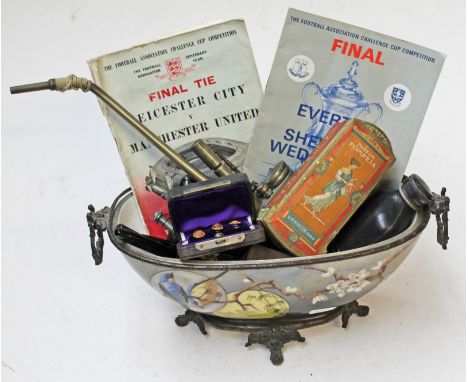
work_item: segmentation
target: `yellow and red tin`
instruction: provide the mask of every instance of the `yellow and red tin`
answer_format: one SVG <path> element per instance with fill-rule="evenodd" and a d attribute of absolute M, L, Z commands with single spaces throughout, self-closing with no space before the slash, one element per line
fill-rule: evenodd
<path fill-rule="evenodd" d="M 336 124 L 327 134 L 322 141 L 305 161 L 298 171 L 289 178 L 275 193 L 258 215 L 258 219 L 277 242 L 296 256 L 310 256 L 325 253 L 327 246 L 380 180 L 384 173 L 395 161 L 390 141 L 378 127 L 370 123 L 354 119 L 346 122 Z"/>

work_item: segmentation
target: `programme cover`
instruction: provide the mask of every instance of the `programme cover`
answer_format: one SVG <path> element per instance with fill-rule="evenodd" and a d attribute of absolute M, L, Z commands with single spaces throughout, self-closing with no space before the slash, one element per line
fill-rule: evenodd
<path fill-rule="evenodd" d="M 95 82 L 111 95 L 165 142 L 183 155 L 190 163 L 201 164 L 190 149 L 192 141 L 201 138 L 237 166 L 242 166 L 258 112 L 262 91 L 244 21 L 240 20 L 230 20 L 96 58 L 88 61 Z M 159 209 L 167 216 L 167 202 L 154 192 L 165 188 L 171 183 L 178 186 L 185 174 L 170 160 L 164 156 L 126 122 L 104 104 L 100 102 L 118 147 L 119 152 L 149 234 L 164 238 L 164 230 L 150 219 Z M 207 169 L 201 170 L 209 175 Z"/>
<path fill-rule="evenodd" d="M 262 181 L 277 161 L 283 160 L 295 170 L 336 122 L 356 118 L 374 123 L 381 128 L 390 139 L 397 160 L 385 177 L 385 185 L 398 185 L 404 172 L 445 58 L 443 54 L 414 44 L 340 22 L 293 9 L 289 9 L 276 54 L 245 163 L 246 172 L 252 180 Z"/>

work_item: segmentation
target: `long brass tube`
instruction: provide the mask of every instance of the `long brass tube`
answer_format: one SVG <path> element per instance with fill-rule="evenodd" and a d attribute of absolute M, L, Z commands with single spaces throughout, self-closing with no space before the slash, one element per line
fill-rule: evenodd
<path fill-rule="evenodd" d="M 71 75 L 67 77 L 54 79 L 44 82 L 16 86 L 10 87 L 11 94 L 15 94 L 29 92 L 44 90 L 56 90 L 63 91 L 72 89 L 92 92 L 146 138 L 166 156 L 173 160 L 178 166 L 192 178 L 197 181 L 205 181 L 209 178 L 188 162 L 178 153 L 162 141 L 159 137 L 146 127 L 126 109 L 100 87 L 89 80 Z"/>

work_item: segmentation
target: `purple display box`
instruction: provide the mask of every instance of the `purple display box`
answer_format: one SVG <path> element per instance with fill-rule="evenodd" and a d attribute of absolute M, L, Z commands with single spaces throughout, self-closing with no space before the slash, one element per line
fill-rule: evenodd
<path fill-rule="evenodd" d="M 169 191 L 168 196 L 169 211 L 173 225 L 179 240 L 177 247 L 178 254 L 181 259 L 189 259 L 262 242 L 265 240 L 265 235 L 262 227 L 256 224 L 255 208 L 249 180 L 245 174 L 237 174 L 192 184 L 187 186 L 175 187 Z M 216 230 L 211 227 L 215 225 L 222 225 L 222 229 Z M 223 237 L 215 237 L 215 233 L 222 233 Z M 203 237 L 196 237 L 198 233 L 203 233 Z M 239 224 L 229 224 L 236 220 Z"/>

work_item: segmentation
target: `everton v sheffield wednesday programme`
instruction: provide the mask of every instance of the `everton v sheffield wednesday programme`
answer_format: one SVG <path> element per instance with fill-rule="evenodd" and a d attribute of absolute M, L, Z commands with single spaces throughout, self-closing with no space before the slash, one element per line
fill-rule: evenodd
<path fill-rule="evenodd" d="M 337 21 L 290 9 L 288 12 L 245 163 L 246 172 L 252 180 L 262 181 L 277 162 L 283 160 L 294 169 L 298 168 L 335 123 L 353 118 L 358 118 L 378 125 L 392 142 L 397 160 L 386 176 L 382 186 L 398 185 L 404 172 L 445 58 L 443 54 L 411 43 Z M 357 146 L 356 154 L 365 161 L 366 153 Z"/>

